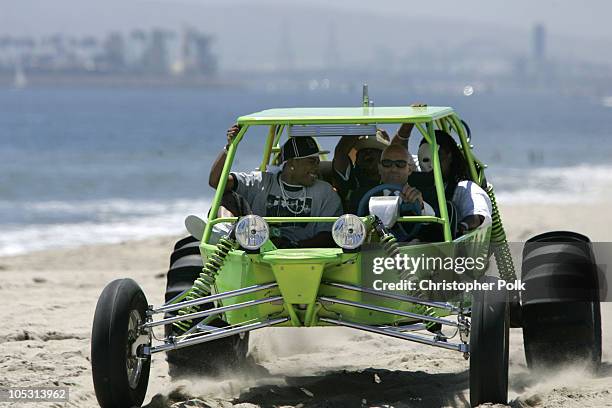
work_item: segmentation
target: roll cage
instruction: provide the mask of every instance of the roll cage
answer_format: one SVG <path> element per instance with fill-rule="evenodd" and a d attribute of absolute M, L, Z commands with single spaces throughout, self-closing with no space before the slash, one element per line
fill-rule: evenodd
<path fill-rule="evenodd" d="M 237 217 L 217 217 L 218 211 L 238 146 L 250 127 L 255 126 L 269 126 L 259 171 L 264 171 L 275 161 L 280 149 L 281 136 L 286 128 L 297 125 L 319 125 L 323 126 L 344 125 L 371 125 L 412 123 L 430 145 L 435 186 L 438 203 L 445 203 L 446 199 L 436 139 L 434 133 L 437 128 L 451 134 L 456 134 L 459 138 L 459 147 L 465 157 L 472 180 L 482 187 L 485 182 L 484 170 L 486 166 L 474 157 L 468 133 L 464 124 L 451 107 L 360 107 L 338 108 L 302 108 L 270 109 L 239 117 L 236 123 L 242 128 L 229 146 L 226 158 L 209 214 L 202 242 L 207 244 L 213 227 L 217 223 L 237 221 Z M 437 223 L 442 225 L 445 243 L 452 241 L 450 222 L 446 205 L 439 205 L 440 216 L 406 216 L 399 218 L 399 222 L 416 222 Z M 289 222 L 334 222 L 338 217 L 263 217 L 267 222 L 273 224 Z M 334 136 L 344 136 L 339 133 Z"/>

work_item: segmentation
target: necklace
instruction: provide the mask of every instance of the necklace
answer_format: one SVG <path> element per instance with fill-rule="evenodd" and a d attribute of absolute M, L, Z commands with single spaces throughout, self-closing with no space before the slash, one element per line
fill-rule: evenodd
<path fill-rule="evenodd" d="M 306 188 L 302 186 L 302 192 L 301 197 L 290 197 L 285 189 L 283 180 L 279 178 L 279 183 L 283 202 L 288 211 L 292 213 L 293 215 L 297 215 L 301 214 L 304 210 L 306 206 Z M 296 206 L 300 209 L 293 210 L 290 206 L 289 199 L 297 200 Z"/>

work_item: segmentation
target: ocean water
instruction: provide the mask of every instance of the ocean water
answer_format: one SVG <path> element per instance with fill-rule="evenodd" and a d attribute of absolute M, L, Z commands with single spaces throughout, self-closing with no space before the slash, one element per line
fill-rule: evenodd
<path fill-rule="evenodd" d="M 48 248 L 76 246 L 88 243 L 115 242 L 158 235 L 177 234 L 183 230 L 182 220 L 189 214 L 205 215 L 214 192 L 207 184 L 210 165 L 225 143 L 225 130 L 240 115 L 275 107 L 318 106 L 359 106 L 360 88 L 337 90 L 277 92 L 267 92 L 263 89 L 44 89 L 0 90 L 0 256 Z M 468 97 L 461 95 L 408 95 L 400 90 L 377 90 L 371 83 L 370 94 L 376 105 L 402 105 L 422 100 L 432 105 L 452 105 L 471 126 L 476 155 L 489 166 L 488 178 L 495 185 L 499 201 L 509 203 L 531 203 L 538 204 L 603 200 L 612 181 L 612 110 L 599 101 L 570 99 L 553 95 L 477 94 Z M 253 129 L 240 147 L 235 169 L 247 170 L 255 168 L 261 155 L 265 129 Z M 412 141 L 415 146 L 420 138 L 415 136 Z M 323 144 L 333 148 L 332 140 Z"/>

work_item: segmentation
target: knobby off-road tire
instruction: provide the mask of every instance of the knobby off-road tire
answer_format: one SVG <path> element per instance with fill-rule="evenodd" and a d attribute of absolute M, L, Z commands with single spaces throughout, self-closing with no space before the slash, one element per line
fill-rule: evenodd
<path fill-rule="evenodd" d="M 135 328 L 146 321 L 147 300 L 144 294 L 136 282 L 131 279 L 118 279 L 108 284 L 103 291 L 97 303 L 93 324 L 91 344 L 91 357 L 93 381 L 97 400 L 102 408 L 127 408 L 141 405 L 145 397 L 149 377 L 151 358 L 139 359 L 134 355 L 131 346 L 138 334 Z"/>
<path fill-rule="evenodd" d="M 173 249 L 175 251 L 183 247 L 187 244 L 197 242 L 199 241 L 194 237 L 190 235 L 187 236 L 181 239 L 176 242 Z"/>
<path fill-rule="evenodd" d="M 601 325 L 598 274 L 589 239 L 582 235 L 569 232 L 552 232 L 537 236 L 528 240 L 523 251 L 522 278 L 526 288 L 522 293 L 523 336 L 527 364 L 532 369 L 556 370 L 571 364 L 586 365 L 588 369 L 596 370 L 601 362 Z"/>
<path fill-rule="evenodd" d="M 484 276 L 479 281 L 493 284 L 495 289 L 483 291 L 474 291 L 471 316 L 470 347 L 470 365 L 469 372 L 470 394 L 470 402 L 473 407 L 483 403 L 507 403 L 508 385 L 509 326 L 510 328 L 509 313 L 508 292 L 504 290 L 497 290 L 497 284 L 498 278 Z"/>
<path fill-rule="evenodd" d="M 167 360 L 169 367 L 169 373 L 172 378 L 179 378 L 185 376 L 199 375 L 204 376 L 215 376 L 226 370 L 235 369 L 245 362 L 248 349 L 248 333 L 241 335 L 236 335 L 176 350 L 167 351 Z M 167 277 L 167 284 L 165 298 L 167 302 L 184 291 L 190 289 L 202 270 L 203 262 L 199 250 L 199 242 L 185 237 L 175 245 L 175 249 L 170 258 L 171 262 Z M 226 322 L 219 318 L 209 323 L 210 326 L 219 327 L 227 327 Z M 166 325 L 165 329 L 165 336 L 178 335 L 172 325 Z M 215 307 L 213 303 L 200 305 L 200 310 L 209 309 Z M 166 313 L 166 317 L 176 316 L 176 312 Z M 200 320 L 194 320 L 194 324 Z"/>

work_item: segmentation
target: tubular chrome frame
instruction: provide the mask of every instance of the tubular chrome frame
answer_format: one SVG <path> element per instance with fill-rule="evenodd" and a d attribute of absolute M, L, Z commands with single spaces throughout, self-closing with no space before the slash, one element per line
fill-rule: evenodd
<path fill-rule="evenodd" d="M 423 336 L 405 333 L 400 331 L 366 325 L 345 321 L 327 318 L 321 318 L 320 320 L 327 323 L 338 326 L 343 326 L 379 334 L 411 341 L 422 344 L 434 346 L 457 351 L 464 353 L 469 353 L 469 345 L 464 343 L 450 343 L 441 339 L 438 339 L 435 335 L 430 338 Z"/>
<path fill-rule="evenodd" d="M 146 323 L 141 327 L 148 328 L 165 325 L 177 322 L 196 319 L 200 317 L 204 317 L 221 314 L 230 311 L 258 305 L 266 303 L 270 303 L 283 300 L 282 296 L 275 296 L 272 297 L 248 301 L 231 305 L 214 308 L 198 312 L 191 313 L 183 315 L 171 317 L 156 321 L 151 321 Z"/>
<path fill-rule="evenodd" d="M 165 351 L 178 349 L 215 340 L 233 335 L 247 332 L 262 328 L 271 326 L 285 322 L 289 320 L 289 318 L 279 318 L 253 323 L 229 329 L 221 330 L 210 333 L 197 336 L 184 340 L 175 341 L 172 338 L 168 341 L 161 345 L 152 347 L 144 347 L 142 352 L 145 356 Z"/>
<path fill-rule="evenodd" d="M 426 324 L 422 322 L 396 326 L 390 325 L 376 326 L 343 320 L 339 314 L 337 318 L 319 317 L 319 321 L 330 325 L 347 327 L 424 344 L 462 352 L 469 353 L 468 340 L 470 325 L 467 315 L 470 309 L 455 306 L 448 303 L 424 300 L 410 296 L 378 291 L 367 288 L 334 282 L 321 282 L 322 285 L 378 296 L 409 303 L 445 309 L 459 318 L 455 321 L 379 306 L 371 305 L 328 296 L 318 296 L 316 300 L 319 304 L 332 303 L 421 320 L 457 328 L 461 335 L 462 343 L 452 343 L 438 334 L 430 336 L 411 334 L 415 332 L 426 330 Z M 214 301 L 278 287 L 278 283 L 268 283 L 213 295 L 192 301 L 185 301 L 174 304 L 166 304 L 157 308 L 150 308 L 147 315 L 147 322 L 140 326 L 142 330 L 149 331 L 154 327 L 171 324 L 175 322 L 195 319 L 201 317 L 216 315 L 230 311 L 268 303 L 284 301 L 282 296 L 273 296 L 215 308 L 179 316 L 175 316 L 153 321 L 153 314 L 175 311 L 187 306 L 193 306 Z M 194 325 L 185 335 L 177 337 L 171 336 L 164 338 L 161 345 L 143 347 L 142 354 L 146 356 L 156 353 L 190 346 L 290 321 L 290 317 L 278 317 L 268 316 L 266 320 L 222 328 L 209 326 L 199 323 Z"/>
<path fill-rule="evenodd" d="M 391 330 L 399 332 L 406 332 L 421 331 L 426 329 L 426 325 L 423 323 L 418 323 L 414 324 L 401 326 L 388 326 L 390 325 L 382 326 L 378 326 L 379 329 Z"/>
<path fill-rule="evenodd" d="M 330 282 L 322 282 L 322 284 L 333 287 L 355 291 L 396 300 L 427 306 L 444 309 L 457 314 L 462 313 L 465 309 L 454 306 L 448 303 L 424 300 L 416 297 L 405 295 L 401 295 L 387 292 L 379 291 L 372 289 L 350 285 L 342 283 Z"/>
<path fill-rule="evenodd" d="M 335 303 L 337 304 L 359 308 L 401 316 L 432 322 L 459 328 L 463 328 L 460 323 L 440 318 L 433 317 L 410 312 L 378 306 L 365 304 L 332 297 L 320 297 L 317 299 L 321 302 Z"/>
<path fill-rule="evenodd" d="M 179 310 L 185 307 L 194 306 L 214 301 L 237 296 L 251 293 L 268 289 L 272 289 L 278 286 L 276 282 L 260 285 L 255 285 L 248 287 L 235 290 L 212 295 L 189 301 L 184 301 L 173 304 L 173 300 L 177 298 L 180 294 L 176 297 L 170 300 L 163 305 L 155 309 L 150 310 L 148 314 L 150 315 Z"/>

